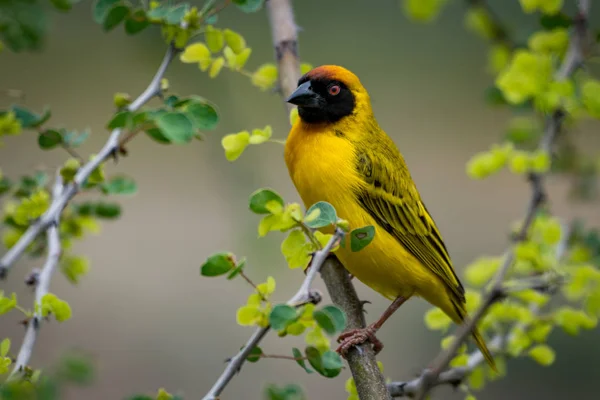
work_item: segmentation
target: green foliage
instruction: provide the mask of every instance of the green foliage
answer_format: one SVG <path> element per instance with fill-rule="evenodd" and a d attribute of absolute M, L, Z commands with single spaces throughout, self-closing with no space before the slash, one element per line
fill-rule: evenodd
<path fill-rule="evenodd" d="M 288 325 L 296 320 L 297 314 L 295 308 L 288 305 L 283 304 L 279 304 L 274 306 L 269 316 L 269 322 L 272 328 L 272 329 L 279 330 L 285 329 Z"/>
<path fill-rule="evenodd" d="M 311 206 L 306 212 L 307 216 L 305 219 L 305 224 L 310 228 L 319 228 L 334 224 L 336 223 L 337 219 L 336 211 L 332 205 L 324 201 L 320 201 Z"/>
<path fill-rule="evenodd" d="M 447 0 L 403 0 L 402 4 L 403 4 L 405 14 L 412 20 L 420 22 L 434 22 Z"/>
<path fill-rule="evenodd" d="M 361 250 L 371 243 L 374 238 L 375 232 L 375 227 L 370 225 L 364 227 L 355 229 L 350 232 L 351 248 L 352 252 L 356 252 Z"/>
<path fill-rule="evenodd" d="M 66 302 L 60 299 L 56 295 L 48 293 L 42 297 L 40 307 L 40 312 L 43 317 L 47 317 L 52 313 L 58 322 L 63 322 L 71 318 L 72 313 L 70 305 Z"/>
<path fill-rule="evenodd" d="M 218 253 L 209 257 L 205 263 L 201 267 L 200 272 L 202 276 L 212 277 L 217 276 L 223 275 L 228 273 L 236 267 L 235 259 L 231 253 Z"/>
<path fill-rule="evenodd" d="M 225 151 L 225 155 L 228 161 L 234 161 L 241 156 L 248 145 L 256 145 L 271 141 L 272 129 L 268 124 L 264 129 L 253 129 L 251 133 L 247 131 L 242 131 L 237 133 L 225 135 L 222 139 L 221 144 Z"/>
<path fill-rule="evenodd" d="M 346 327 L 347 319 L 345 313 L 339 308 L 333 305 L 329 305 L 324 307 L 320 310 L 314 311 L 313 316 L 319 326 L 326 332 L 330 335 L 340 334 Z"/>
<path fill-rule="evenodd" d="M 294 384 L 288 384 L 288 385 L 281 387 L 274 385 L 269 385 L 265 390 L 265 399 L 270 400 L 305 400 L 306 398 L 302 390 L 298 385 Z"/>

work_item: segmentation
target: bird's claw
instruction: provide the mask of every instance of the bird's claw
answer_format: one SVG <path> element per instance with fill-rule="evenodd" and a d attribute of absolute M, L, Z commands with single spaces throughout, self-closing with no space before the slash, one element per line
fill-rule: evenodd
<path fill-rule="evenodd" d="M 351 347 L 359 345 L 368 341 L 372 342 L 374 354 L 378 354 L 383 348 L 383 343 L 375 336 L 376 330 L 373 326 L 368 326 L 367 328 L 357 329 L 353 329 L 345 332 L 340 335 L 336 341 L 340 344 L 336 350 L 341 356 L 345 358 L 348 351 Z"/>

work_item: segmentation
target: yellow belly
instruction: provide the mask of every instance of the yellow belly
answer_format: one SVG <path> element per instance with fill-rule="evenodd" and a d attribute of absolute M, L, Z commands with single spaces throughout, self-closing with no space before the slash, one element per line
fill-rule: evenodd
<path fill-rule="evenodd" d="M 356 201 L 355 192 L 357 186 L 362 184 L 355 170 L 352 145 L 346 140 L 330 135 L 312 135 L 302 138 L 302 143 L 288 143 L 287 146 L 293 145 L 292 150 L 286 147 L 286 159 L 291 177 L 304 203 L 307 208 L 319 201 L 326 201 L 334 206 L 339 217 L 348 220 L 352 230 L 367 225 L 373 225 L 375 229 L 374 239 L 367 247 L 357 252 L 351 252 L 348 236 L 345 248 L 339 248 L 335 253 L 347 270 L 359 280 L 389 299 L 393 299 L 399 296 L 409 297 L 413 295 L 422 295 L 426 297 L 436 284 L 437 279 L 426 269 L 393 237 L 382 228 L 378 226 L 372 218 Z M 326 233 L 332 233 L 332 227 L 322 230 Z M 292 135 L 288 140 L 300 140 Z M 302 146 L 301 152 L 296 146 Z M 329 152 L 325 149 L 336 149 Z"/>

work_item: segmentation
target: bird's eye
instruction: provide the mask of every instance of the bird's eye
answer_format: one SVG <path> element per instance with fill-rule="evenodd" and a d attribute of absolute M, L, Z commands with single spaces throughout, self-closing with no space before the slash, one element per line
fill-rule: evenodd
<path fill-rule="evenodd" d="M 335 85 L 330 85 L 328 88 L 328 93 L 333 96 L 335 96 L 339 94 L 341 90 L 340 86 L 333 84 Z"/>

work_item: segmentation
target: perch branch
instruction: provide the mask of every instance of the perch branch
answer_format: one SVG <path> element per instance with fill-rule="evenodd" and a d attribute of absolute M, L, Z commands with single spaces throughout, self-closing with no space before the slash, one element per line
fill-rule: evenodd
<path fill-rule="evenodd" d="M 57 220 L 68 203 L 80 189 L 91 173 L 107 159 L 116 153 L 119 148 L 119 139 L 122 133 L 122 129 L 114 129 L 108 140 L 95 158 L 84 165 L 79 169 L 72 182 L 65 186 L 60 195 L 54 199 L 48 209 L 36 222 L 31 225 L 14 246 L 10 248 L 0 260 L 0 280 L 5 278 L 9 270 L 23 254 L 28 246 L 36 239 L 38 235 L 47 230 Z M 161 92 L 161 81 L 170 63 L 178 51 L 174 46 L 170 45 L 154 77 L 144 92 L 131 103 L 128 108 L 129 111 L 136 111 Z"/>
<path fill-rule="evenodd" d="M 34 314 L 27 324 L 25 336 L 20 349 L 18 353 L 14 367 L 8 379 L 11 380 L 17 378 L 18 374 L 24 370 L 29 363 L 38 334 L 42 320 L 41 307 L 43 297 L 49 292 L 50 281 L 58 263 L 61 255 L 61 245 L 59 233 L 59 228 L 60 214 L 56 213 L 46 232 L 48 247 L 48 252 L 46 260 L 41 271 L 35 280 L 36 282 L 34 309 Z M 63 185 L 61 176 L 58 172 L 56 178 L 53 188 L 52 199 L 60 198 L 63 189 Z"/>
<path fill-rule="evenodd" d="M 457 386 L 476 368 L 485 361 L 484 357 L 479 350 L 474 350 L 469 356 L 466 366 L 451 368 L 441 373 L 434 381 L 430 382 L 430 389 L 437 386 L 448 385 Z M 412 380 L 404 382 L 393 382 L 387 385 L 392 397 L 412 397 L 418 394 L 423 381 L 423 375 Z M 561 239 L 555 249 L 556 258 L 560 264 L 567 255 L 568 243 L 572 235 L 572 224 L 564 225 Z M 497 335 L 488 343 L 490 350 L 493 354 L 497 354 L 502 348 L 502 346 L 510 341 L 511 332 L 504 335 Z M 523 285 L 519 286 L 524 289 L 529 284 L 528 288 L 536 290 L 540 287 L 537 283 L 528 279 L 522 279 Z M 526 329 L 528 324 L 517 323 L 514 328 Z M 553 287 L 554 281 L 550 278 L 546 283 L 546 288 Z M 508 295 L 512 292 L 507 286 L 503 290 L 503 295 Z M 531 312 L 537 313 L 539 311 L 536 306 Z M 507 332 L 515 331 L 513 328 Z"/>
<path fill-rule="evenodd" d="M 507 252 L 503 262 L 494 279 L 492 288 L 472 317 L 458 329 L 456 337 L 448 349 L 440 354 L 434 362 L 433 367 L 425 371 L 422 377 L 422 391 L 418 398 L 423 399 L 433 383 L 437 380 L 439 375 L 449 364 L 456 352 L 491 305 L 502 299 L 502 289 L 504 279 L 514 259 L 514 251 L 516 244 L 526 239 L 528 232 L 537 212 L 543 203 L 546 195 L 544 187 L 544 174 L 534 173 L 529 176 L 532 189 L 532 193 L 523 223 L 515 243 Z M 571 76 L 584 60 L 583 50 L 587 37 L 587 16 L 589 12 L 590 0 L 580 0 L 578 14 L 575 19 L 575 25 L 566 56 L 555 77 L 556 80 L 563 80 Z M 546 153 L 551 154 L 555 139 L 560 131 L 565 112 L 559 108 L 547 119 L 545 133 L 541 139 L 538 148 Z"/>
<path fill-rule="evenodd" d="M 300 73 L 297 38 L 297 27 L 294 21 L 294 15 L 290 0 L 268 0 L 266 4 L 272 31 L 272 35 L 279 72 L 279 87 L 284 100 L 296 89 Z M 335 256 L 330 256 L 324 263 L 321 274 L 333 303 L 341 307 L 347 316 L 349 329 L 362 328 L 366 326 L 363 311 L 363 304 L 359 299 L 349 277 L 348 273 Z M 385 380 L 377 365 L 376 359 L 371 345 L 363 344 L 349 350 L 346 358 L 354 379 L 360 399 L 378 400 L 391 399 L 385 384 Z M 288 111 L 293 107 L 287 103 Z"/>
<path fill-rule="evenodd" d="M 287 302 L 288 305 L 296 307 L 309 303 L 319 303 L 321 295 L 315 291 L 311 291 L 311 285 L 319 272 L 331 250 L 337 241 L 342 239 L 344 234 L 340 229 L 336 229 L 336 231 L 325 247 L 315 253 L 311 262 L 311 266 L 301 286 L 294 296 Z M 250 353 L 262 340 L 270 330 L 270 326 L 258 328 L 240 351 L 229 362 L 224 371 L 207 394 L 204 396 L 203 400 L 218 400 L 219 396 L 234 376 L 241 368 L 247 357 Z"/>

